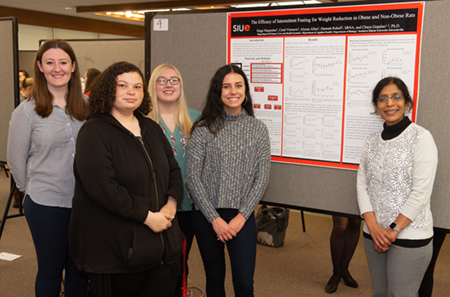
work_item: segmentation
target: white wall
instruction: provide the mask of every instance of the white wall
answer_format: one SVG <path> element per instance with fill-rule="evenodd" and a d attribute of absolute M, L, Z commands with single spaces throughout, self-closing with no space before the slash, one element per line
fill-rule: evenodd
<path fill-rule="evenodd" d="M 114 39 L 133 38 L 128 36 L 104 34 L 88 32 L 61 29 L 45 27 L 27 25 L 19 24 L 19 50 L 24 51 L 36 51 L 39 47 L 39 40 L 43 40 L 55 38 L 64 39 Z"/>

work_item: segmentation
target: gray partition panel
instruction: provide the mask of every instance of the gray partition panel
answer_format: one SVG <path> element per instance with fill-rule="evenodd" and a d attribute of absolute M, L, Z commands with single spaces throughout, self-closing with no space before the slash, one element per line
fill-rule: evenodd
<path fill-rule="evenodd" d="M 102 71 L 115 62 L 126 61 L 134 64 L 140 68 L 143 73 L 145 69 L 145 39 L 122 39 L 118 40 L 114 39 L 96 39 L 94 40 L 67 40 L 74 50 L 75 54 L 77 58 L 81 76 L 84 76 L 85 71 L 90 68 L 96 68 Z"/>
<path fill-rule="evenodd" d="M 435 226 L 450 229 L 450 135 L 449 131 L 450 125 L 449 107 L 450 91 L 450 36 L 447 29 L 450 28 L 450 20 L 447 15 L 450 10 L 450 1 L 434 1 L 432 2 L 426 2 L 422 46 L 422 56 L 420 74 L 420 91 L 418 110 L 417 123 L 431 131 L 438 148 L 438 156 L 439 160 L 435 183 L 431 202 L 433 217 L 435 221 Z"/>
<path fill-rule="evenodd" d="M 151 31 L 151 58 L 150 75 L 154 68 L 163 63 L 170 63 L 177 67 L 180 71 L 184 81 L 186 97 L 190 107 L 200 111 L 205 100 L 209 82 L 216 70 L 226 64 L 226 29 L 227 17 L 226 13 L 209 13 L 207 14 L 180 14 L 158 15 L 153 18 L 156 19 L 163 18 L 168 19 L 169 31 Z"/>
<path fill-rule="evenodd" d="M 450 95 L 450 50 L 450 38 L 446 30 L 450 27 L 450 20 L 443 11 L 450 11 L 450 1 L 427 1 L 425 6 L 420 77 L 420 95 L 417 122 L 432 132 L 439 150 L 439 162 L 432 200 L 432 208 L 435 226 L 450 230 L 450 184 L 447 180 L 450 174 L 450 134 L 447 130 L 450 125 L 450 118 L 448 114 L 447 99 Z M 169 31 L 152 31 L 146 36 L 150 36 L 151 70 L 161 63 L 168 62 L 179 68 L 185 80 L 185 89 L 190 107 L 201 109 L 213 72 L 226 62 L 226 33 L 227 15 L 225 11 L 215 13 L 159 14 L 153 18 L 165 18 L 169 20 Z M 276 163 L 272 163 L 270 183 L 263 200 L 269 203 L 280 204 L 294 207 L 310 209 L 327 213 L 340 213 L 358 216 L 356 197 L 356 171 Z"/>
<path fill-rule="evenodd" d="M 19 69 L 21 69 L 27 71 L 30 76 L 33 77 L 34 75 L 34 71 L 33 67 L 34 61 L 37 51 L 19 51 L 18 55 L 19 59 Z"/>
<path fill-rule="evenodd" d="M 7 142 L 9 122 L 15 106 L 15 99 L 18 94 L 18 80 L 17 57 L 17 22 L 16 18 L 0 18 L 0 34 L 1 38 L 0 57 L 0 69 L 2 70 L 0 73 L 0 88 L 1 92 L 0 99 L 0 161 L 7 161 L 6 157 L 7 153 Z"/>

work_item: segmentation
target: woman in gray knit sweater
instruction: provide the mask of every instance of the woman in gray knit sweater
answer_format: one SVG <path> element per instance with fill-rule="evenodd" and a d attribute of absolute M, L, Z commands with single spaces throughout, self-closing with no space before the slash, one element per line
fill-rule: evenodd
<path fill-rule="evenodd" d="M 264 123 L 254 117 L 249 85 L 245 74 L 238 66 L 225 65 L 217 71 L 211 81 L 206 103 L 200 118 L 193 125 L 187 161 L 187 173 L 186 183 L 194 202 L 195 209 L 192 214 L 194 230 L 204 265 L 207 281 L 206 289 L 208 297 L 225 296 L 224 282 L 225 270 L 224 245 L 227 246 L 233 273 L 233 283 L 236 296 L 253 296 L 253 281 L 256 253 L 256 229 L 254 210 L 263 195 L 269 181 L 270 161 L 270 140 L 268 130 Z"/>

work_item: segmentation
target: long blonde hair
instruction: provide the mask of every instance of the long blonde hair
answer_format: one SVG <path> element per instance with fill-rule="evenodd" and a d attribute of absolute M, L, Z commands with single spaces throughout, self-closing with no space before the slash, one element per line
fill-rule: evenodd
<path fill-rule="evenodd" d="M 180 80 L 180 95 L 177 102 L 174 112 L 174 117 L 176 124 L 180 130 L 185 132 L 189 139 L 191 135 L 191 130 L 193 123 L 189 115 L 187 103 L 185 98 L 183 84 L 183 80 L 179 71 L 176 67 L 170 64 L 161 64 L 155 68 L 153 72 L 149 81 L 148 88 L 150 95 L 152 99 L 157 104 L 153 104 L 153 109 L 147 116 L 154 120 L 157 123 L 161 124 L 162 120 L 157 102 L 156 87 L 156 81 L 162 72 L 168 69 L 173 69 L 176 73 Z"/>

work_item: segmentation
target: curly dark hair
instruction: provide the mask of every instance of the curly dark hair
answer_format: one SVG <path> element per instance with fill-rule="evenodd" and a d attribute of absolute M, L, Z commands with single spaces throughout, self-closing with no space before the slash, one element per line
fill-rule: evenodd
<path fill-rule="evenodd" d="M 133 64 L 126 62 L 116 62 L 108 67 L 98 78 L 92 88 L 89 97 L 89 106 L 91 114 L 107 114 L 111 112 L 113 104 L 116 99 L 117 80 L 117 76 L 126 73 L 134 72 L 139 74 L 142 77 L 144 97 L 142 102 L 138 109 L 135 110 L 134 113 L 140 112 L 146 116 L 151 111 L 152 107 L 151 99 L 149 94 L 147 85 L 144 82 L 144 77 L 140 69 Z"/>

